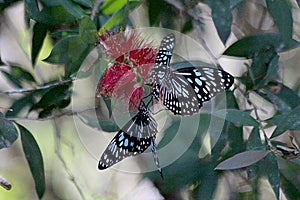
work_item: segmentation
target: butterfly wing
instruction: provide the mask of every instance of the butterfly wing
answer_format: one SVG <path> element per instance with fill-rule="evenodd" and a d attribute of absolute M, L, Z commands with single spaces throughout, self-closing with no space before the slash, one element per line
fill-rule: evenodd
<path fill-rule="evenodd" d="M 111 141 L 108 146 L 105 150 L 100 159 L 98 166 L 99 170 L 105 169 L 113 165 L 127 157 L 137 155 L 144 152 L 151 144 L 152 138 L 156 136 L 157 130 L 157 125 L 154 119 L 150 115 L 146 109 L 147 108 L 143 108 L 139 110 L 138 114 L 133 117 L 116 135 Z"/>
<path fill-rule="evenodd" d="M 217 94 L 226 90 L 230 88 L 234 81 L 234 78 L 228 73 L 222 70 L 217 69 L 208 67 L 199 68 L 193 67 L 188 67 L 175 70 L 171 70 L 169 77 L 166 77 L 160 86 L 155 87 L 160 88 L 159 93 L 159 98 L 163 101 L 163 105 L 172 112 L 176 115 L 192 115 L 199 112 L 199 110 L 202 106 L 204 101 L 208 101 Z M 158 93 L 158 91 L 154 89 L 154 93 Z"/>
<path fill-rule="evenodd" d="M 165 76 L 167 75 L 170 70 L 170 68 L 169 66 L 172 55 L 173 50 L 175 46 L 175 38 L 174 34 L 171 33 L 163 38 L 162 40 L 157 54 L 155 63 L 152 69 L 149 78 L 150 76 L 150 80 L 151 84 L 159 83 L 160 84 Z"/>

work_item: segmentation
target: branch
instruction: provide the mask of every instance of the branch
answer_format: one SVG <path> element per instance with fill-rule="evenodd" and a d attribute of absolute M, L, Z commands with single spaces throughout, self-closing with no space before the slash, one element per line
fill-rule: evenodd
<path fill-rule="evenodd" d="M 55 137 L 55 153 L 58 157 L 63 166 L 64 169 L 68 175 L 71 182 L 72 182 L 79 193 L 81 197 L 81 199 L 85 200 L 86 199 L 82 190 L 76 178 L 71 171 L 67 165 L 67 164 L 62 155 L 61 148 L 61 133 L 58 127 L 58 121 L 54 119 L 53 122 Z"/>
<path fill-rule="evenodd" d="M 103 1 L 104 3 L 104 0 L 96 0 L 96 1 L 92 9 L 91 16 L 90 17 L 92 21 L 95 17 L 98 10 L 99 6 Z"/>
<path fill-rule="evenodd" d="M 61 85 L 65 85 L 65 84 L 73 82 L 73 81 L 77 79 L 74 78 L 72 79 L 70 79 L 57 82 L 42 86 L 36 87 L 37 88 L 24 89 L 24 88 L 13 90 L 4 91 L 0 91 L 0 94 L 7 94 L 7 95 L 19 93 L 25 93 L 34 91 L 47 89 L 55 87 Z"/>

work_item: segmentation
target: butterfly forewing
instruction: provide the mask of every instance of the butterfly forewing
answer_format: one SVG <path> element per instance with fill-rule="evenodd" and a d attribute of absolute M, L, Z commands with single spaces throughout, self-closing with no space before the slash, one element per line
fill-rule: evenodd
<path fill-rule="evenodd" d="M 161 42 L 156 58 L 155 64 L 152 69 L 149 78 L 150 76 L 151 81 L 150 81 L 152 84 L 157 83 L 161 83 L 161 82 L 166 75 L 167 77 L 167 75 L 170 70 L 169 66 L 172 55 L 173 50 L 175 45 L 175 38 L 174 34 L 170 34 L 166 36 L 165 36 Z"/>
<path fill-rule="evenodd" d="M 156 135 L 157 131 L 157 125 L 155 121 L 149 113 L 146 107 L 142 106 L 139 110 L 138 114 L 135 115 L 116 135 L 111 141 L 106 149 L 102 155 L 98 165 L 98 169 L 105 169 L 113 165 L 127 157 L 136 155 L 142 153 L 150 146 L 153 139 Z"/>

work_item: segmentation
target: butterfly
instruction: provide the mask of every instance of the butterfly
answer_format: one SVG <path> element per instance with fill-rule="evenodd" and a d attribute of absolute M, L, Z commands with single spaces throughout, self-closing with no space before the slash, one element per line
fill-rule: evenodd
<path fill-rule="evenodd" d="M 170 64 L 171 59 L 175 45 L 175 37 L 173 33 L 166 36 L 162 40 L 157 54 L 155 63 L 149 75 L 149 82 L 152 87 L 152 95 L 157 101 L 161 100 L 164 106 L 169 110 L 176 115 L 192 115 L 198 113 L 204 102 L 208 101 L 219 93 L 229 89 L 233 85 L 234 79 L 230 74 L 222 70 L 209 67 L 189 67 L 178 69 L 173 68 Z"/>
<path fill-rule="evenodd" d="M 154 118 L 150 114 L 145 104 L 142 100 L 140 106 L 138 109 L 138 113 L 128 122 L 124 126 L 115 136 L 111 141 L 103 153 L 98 164 L 98 169 L 102 170 L 108 168 L 113 165 L 117 163 L 127 157 L 131 156 L 135 156 L 142 153 L 150 146 L 152 151 L 155 163 L 160 173 L 161 177 L 163 177 L 161 167 L 160 169 L 159 160 L 155 143 L 155 140 L 157 132 L 157 124 Z"/>

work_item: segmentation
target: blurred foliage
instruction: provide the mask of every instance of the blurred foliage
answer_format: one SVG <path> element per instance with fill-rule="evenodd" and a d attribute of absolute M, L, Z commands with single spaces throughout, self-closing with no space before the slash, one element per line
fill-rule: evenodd
<path fill-rule="evenodd" d="M 280 61 L 283 52 L 290 52 L 299 46 L 299 34 L 294 30 L 299 30 L 299 19 L 293 16 L 299 14 L 299 1 L 295 2 L 287 0 L 264 0 L 253 2 L 242 0 L 201 1 L 169 0 L 109 0 L 105 1 L 85 0 L 24 0 L 26 28 L 32 33 L 30 58 L 33 69 L 7 62 L 7 68 L 1 70 L 2 74 L 16 91 L 0 91 L 0 95 L 19 93 L 18 98 L 11 98 L 11 110 L 4 110 L 6 115 L 0 114 L 0 148 L 10 147 L 17 138 L 20 132 L 23 149 L 34 180 L 38 197 L 42 199 L 45 189 L 45 174 L 42 155 L 38 144 L 28 129 L 16 123 L 14 119 L 20 117 L 27 118 L 31 113 L 36 113 L 36 119 L 52 119 L 65 115 L 71 100 L 71 89 L 74 78 L 83 62 L 98 41 L 98 35 L 108 30 L 114 31 L 124 29 L 128 26 L 134 27 L 130 13 L 143 6 L 149 17 L 148 21 L 150 26 L 167 28 L 185 33 L 195 33 L 201 36 L 205 21 L 202 17 L 204 10 L 203 5 L 209 7 L 213 24 L 221 42 L 227 47 L 223 55 L 251 60 L 250 64 L 245 62 L 246 72 L 237 78 L 234 92 L 227 92 L 227 110 L 218 110 L 213 113 L 201 114 L 201 120 L 196 137 L 187 151 L 171 165 L 163 168 L 165 180 L 161 180 L 157 172 L 144 174 L 152 180 L 165 198 L 181 199 L 187 191 L 189 197 L 195 199 L 214 199 L 220 185 L 229 190 L 227 194 L 236 199 L 256 199 L 260 197 L 260 180 L 267 179 L 278 200 L 281 192 L 288 199 L 300 199 L 300 162 L 296 159 L 299 155 L 300 105 L 299 91 L 286 84 L 280 72 L 283 68 Z M 38 56 L 48 35 L 53 43 L 52 53 L 42 61 L 55 65 L 59 64 L 64 66 L 64 74 L 51 81 L 40 82 L 39 74 L 33 72 L 38 63 Z M 200 159 L 199 154 L 204 134 L 210 121 L 214 117 L 224 119 L 225 123 L 219 139 L 210 154 Z M 104 131 L 113 132 L 119 130 L 113 119 L 110 100 L 101 99 L 103 108 L 109 113 L 105 115 L 97 110 L 97 120 L 83 114 L 78 116 L 89 126 L 94 127 L 99 123 Z M 229 170 L 237 177 L 242 177 L 244 184 L 250 187 L 247 191 L 235 187 L 231 190 L 225 184 L 234 184 L 229 181 L 225 183 L 220 180 L 228 178 Z M 176 133 L 180 120 L 173 120 L 170 126 L 164 132 L 164 136 L 158 145 L 158 149 L 169 142 Z M 265 110 L 251 99 L 251 94 L 273 106 L 274 112 L 267 120 L 259 115 Z M 273 25 L 267 30 L 259 25 L 255 26 L 241 21 L 247 21 L 247 12 L 256 17 L 258 21 L 272 21 Z M 5 10 L 22 1 L 5 0 L 0 2 L 0 17 L 4 15 Z M 289 145 L 276 136 L 287 135 L 290 140 Z M 266 138 L 265 129 L 274 127 L 270 138 Z M 255 15 L 262 10 L 269 15 Z M 236 36 L 236 41 L 232 43 L 232 34 Z M 244 131 L 250 127 L 252 131 Z M 294 75 L 299 77 L 299 71 Z M 293 130 L 297 134 L 290 134 Z M 94 70 L 87 73 L 93 74 Z"/>

